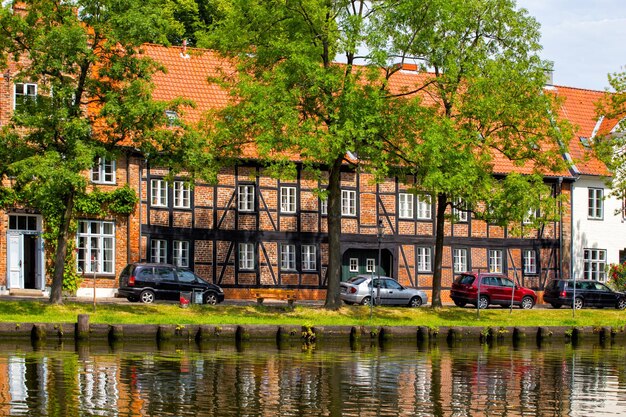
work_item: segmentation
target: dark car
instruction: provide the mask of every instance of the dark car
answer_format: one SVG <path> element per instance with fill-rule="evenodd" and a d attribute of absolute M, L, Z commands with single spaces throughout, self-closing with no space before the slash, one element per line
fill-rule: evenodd
<path fill-rule="evenodd" d="M 469 272 L 459 275 L 452 285 L 451 292 L 451 297 L 456 305 L 462 307 L 469 303 L 482 309 L 486 308 L 491 304 L 509 306 L 513 296 L 513 304 L 519 306 L 524 309 L 532 309 L 537 300 L 537 295 L 533 290 L 516 285 L 513 281 L 503 274 Z M 480 286 L 480 297 L 479 294 L 479 284 Z"/>
<path fill-rule="evenodd" d="M 223 290 L 218 286 L 208 282 L 196 275 L 190 270 L 166 264 L 134 263 L 126 266 L 120 274 L 118 296 L 127 298 L 131 302 L 151 303 L 157 300 L 180 300 L 180 292 L 202 293 L 202 302 L 208 304 L 217 304 L 224 300 Z"/>
<path fill-rule="evenodd" d="M 626 308 L 626 294 L 614 291 L 603 283 L 592 280 L 551 280 L 545 288 L 543 300 L 555 308 L 559 308 L 564 305 L 571 306 L 574 298 L 574 308 L 579 309 L 585 307 L 610 307 L 622 310 Z M 574 281 L 575 283 L 575 292 L 574 289 Z"/>

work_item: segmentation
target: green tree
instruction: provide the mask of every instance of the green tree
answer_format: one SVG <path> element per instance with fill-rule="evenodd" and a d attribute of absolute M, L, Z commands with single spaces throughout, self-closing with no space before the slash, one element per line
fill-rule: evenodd
<path fill-rule="evenodd" d="M 546 63 L 538 58 L 538 24 L 523 12 L 516 11 L 513 0 L 428 0 L 378 1 L 341 0 L 255 1 L 239 0 L 219 3 L 222 18 L 213 28 L 211 46 L 236 57 L 241 69 L 231 86 L 238 103 L 224 110 L 215 125 L 214 137 L 253 142 L 261 158 L 283 171 L 293 166 L 292 159 L 299 159 L 317 176 L 327 173 L 329 255 L 326 308 L 339 307 L 340 255 L 340 168 L 346 163 L 374 173 L 378 181 L 391 173 L 416 176 L 417 190 L 435 193 L 437 206 L 437 226 L 433 306 L 440 306 L 441 272 L 446 207 L 457 201 L 460 208 L 501 223 L 527 216 L 530 209 L 542 207 L 548 215 L 555 205 L 539 175 L 509 175 L 498 181 L 493 157 L 499 153 L 517 167 L 535 161 L 526 171 L 530 174 L 561 160 L 559 136 L 568 130 L 550 115 L 553 100 L 542 92 Z M 420 73 L 408 78 L 399 71 L 409 63 L 415 63 Z M 350 152 L 358 156 L 358 161 L 345 156 Z"/>
<path fill-rule="evenodd" d="M 136 204 L 128 192 L 121 191 L 127 204 L 89 193 L 86 173 L 98 157 L 113 158 L 122 146 L 156 152 L 177 135 L 175 130 L 161 129 L 165 124 L 164 109 L 170 107 L 172 103 L 155 103 L 151 97 L 150 75 L 159 70 L 158 65 L 141 55 L 141 45 L 145 42 L 167 42 L 167 35 L 183 31 L 160 0 L 128 0 L 123 2 L 104 0 L 80 0 L 70 1 L 34 0 L 27 3 L 15 2 L 13 6 L 5 2 L 0 10 L 0 60 L 14 83 L 33 83 L 37 85 L 37 94 L 18 102 L 10 123 L 4 125 L 0 134 L 0 172 L 4 178 L 12 177 L 13 189 L 3 191 L 4 201 L 34 208 L 42 213 L 55 248 L 51 302 L 60 303 L 64 266 L 68 257 L 68 244 L 74 235 L 72 225 L 78 207 L 93 211 L 95 202 L 103 210 L 125 214 Z"/>
<path fill-rule="evenodd" d="M 444 241 L 444 223 L 447 218 L 453 222 L 455 218 L 446 214 L 451 206 L 456 211 L 470 211 L 476 218 L 504 226 L 529 220 L 536 227 L 540 222 L 553 219 L 558 213 L 554 192 L 544 183 L 542 174 L 549 172 L 566 172 L 562 154 L 570 132 L 568 125 L 556 119 L 554 97 L 544 93 L 545 71 L 550 65 L 536 55 L 540 49 L 538 23 L 523 10 L 516 10 L 513 0 L 405 0 L 375 24 L 389 35 L 382 38 L 376 53 L 380 51 L 407 59 L 412 58 L 431 71 L 410 88 L 422 92 L 417 96 L 394 101 L 397 127 L 407 134 L 389 147 L 398 157 L 398 165 L 402 165 L 418 179 L 416 189 L 432 193 L 436 201 L 436 231 L 432 307 L 441 307 L 442 256 Z"/>

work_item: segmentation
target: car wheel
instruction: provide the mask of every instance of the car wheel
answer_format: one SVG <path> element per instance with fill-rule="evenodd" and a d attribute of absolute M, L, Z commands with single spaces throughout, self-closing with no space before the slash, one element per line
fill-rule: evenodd
<path fill-rule="evenodd" d="M 481 295 L 478 302 L 478 308 L 481 309 L 485 309 L 487 308 L 489 304 L 489 300 L 487 296 Z"/>
<path fill-rule="evenodd" d="M 551 303 L 550 306 L 551 304 L 552 308 L 557 309 L 561 308 L 561 304 Z"/>
<path fill-rule="evenodd" d="M 131 296 L 127 297 L 127 299 L 129 302 L 138 302 L 139 300 L 139 298 L 135 296 Z"/>
<path fill-rule="evenodd" d="M 366 305 L 366 306 L 370 305 L 371 301 L 371 299 L 368 295 L 361 300 L 361 305 Z"/>
<path fill-rule="evenodd" d="M 534 301 L 532 297 L 527 296 L 523 298 L 521 302 L 521 308 L 524 309 L 532 309 L 534 305 Z"/>
<path fill-rule="evenodd" d="M 584 304 L 584 302 L 582 298 L 578 297 L 574 300 L 574 308 L 577 309 L 582 309 Z"/>
<path fill-rule="evenodd" d="M 460 301 L 454 301 L 454 304 L 459 307 L 464 307 L 466 304 L 466 302 Z"/>
<path fill-rule="evenodd" d="M 616 308 L 620 310 L 624 310 L 626 307 L 626 298 L 622 298 L 618 300 Z"/>
<path fill-rule="evenodd" d="M 411 307 L 419 307 L 422 305 L 422 301 L 421 297 L 417 296 L 415 297 L 414 297 L 410 300 L 409 305 Z"/>
<path fill-rule="evenodd" d="M 217 303 L 217 296 L 214 292 L 210 292 L 205 295 L 204 302 L 206 304 L 212 305 L 216 305 Z"/>
<path fill-rule="evenodd" d="M 140 299 L 142 303 L 149 304 L 154 302 L 155 300 L 155 294 L 153 291 L 149 290 L 144 290 L 140 295 Z"/>

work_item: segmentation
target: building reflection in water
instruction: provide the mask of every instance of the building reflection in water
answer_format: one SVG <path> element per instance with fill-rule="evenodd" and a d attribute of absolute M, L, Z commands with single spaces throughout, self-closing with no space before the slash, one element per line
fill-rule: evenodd
<path fill-rule="evenodd" d="M 240 347 L 226 344 L 216 345 L 158 346 L 58 345 L 35 349 L 31 345 L 2 344 L 0 358 L 0 415 L 47 416 L 244 416 L 375 416 L 580 415 L 613 415 L 626 412 L 626 374 L 625 349 L 620 346 L 586 346 L 575 348 L 569 345 L 515 348 L 508 346 L 464 346 L 459 348 L 435 345 L 420 349 L 410 346 L 302 349 L 299 345 L 280 350 L 271 345 Z"/>

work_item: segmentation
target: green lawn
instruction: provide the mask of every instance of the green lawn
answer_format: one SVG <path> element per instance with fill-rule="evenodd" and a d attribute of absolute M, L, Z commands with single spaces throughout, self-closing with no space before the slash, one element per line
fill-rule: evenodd
<path fill-rule="evenodd" d="M 437 327 L 446 326 L 476 326 L 481 327 L 520 326 L 604 326 L 621 327 L 626 325 L 626 312 L 612 309 L 579 309 L 573 319 L 571 309 L 543 309 L 523 310 L 515 308 L 510 315 L 508 308 L 492 308 L 482 311 L 478 319 L 475 309 L 450 307 L 434 310 L 428 307 L 414 309 L 397 307 L 376 307 L 371 321 L 369 307 L 356 306 L 344 307 L 336 311 L 329 311 L 320 307 L 296 306 L 292 311 L 286 307 L 246 305 L 220 305 L 216 306 L 194 305 L 184 309 L 175 304 L 158 304 L 152 305 L 132 304 L 99 304 L 95 311 L 91 304 L 66 302 L 62 305 L 51 305 L 45 302 L 31 301 L 1 301 L 0 306 L 0 322 L 76 322 L 78 314 L 90 314 L 90 323 L 129 324 L 252 324 L 326 326 L 332 325 L 419 326 Z"/>

